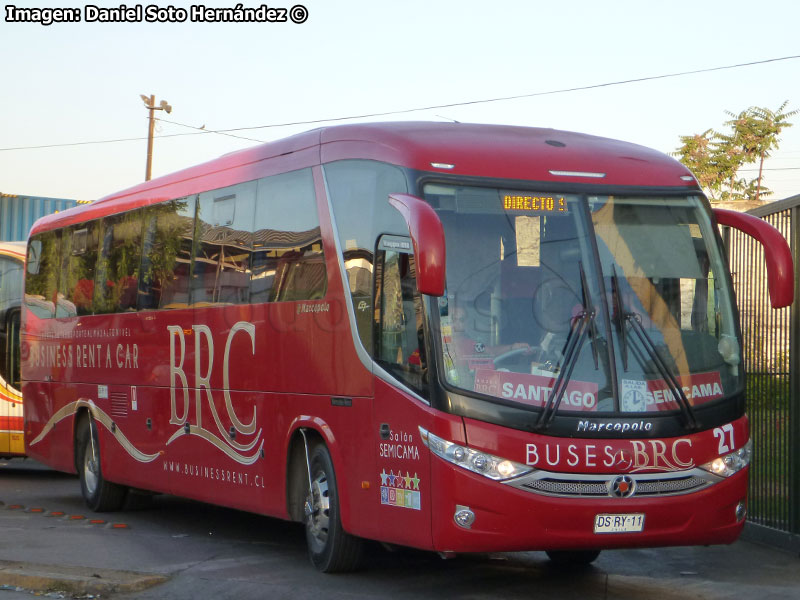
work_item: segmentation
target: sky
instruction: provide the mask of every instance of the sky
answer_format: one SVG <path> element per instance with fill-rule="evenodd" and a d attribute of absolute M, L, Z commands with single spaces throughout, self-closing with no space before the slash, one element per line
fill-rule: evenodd
<path fill-rule="evenodd" d="M 278 0 L 269 7 L 290 9 L 299 1 L 308 10 L 305 22 L 241 23 L 93 22 L 41 24 L 8 22 L 8 3 L 0 20 L 0 187 L 2 193 L 92 200 L 144 181 L 149 113 L 139 95 L 153 95 L 173 106 L 170 115 L 159 110 L 153 158 L 153 178 L 208 160 L 223 154 L 318 127 L 345 122 L 400 120 L 458 121 L 555 128 L 621 139 L 669 153 L 679 148 L 681 136 L 722 128 L 729 115 L 757 105 L 775 110 L 787 100 L 787 110 L 800 109 L 800 59 L 772 60 L 800 54 L 796 28 L 800 18 L 800 3 L 795 0 L 615 1 L 438 1 Z M 800 194 L 800 117 L 782 134 L 780 147 L 766 163 L 766 183 L 776 200 Z M 120 1 L 19 2 L 14 6 L 28 8 L 60 7 L 77 9 L 84 18 L 86 5 L 119 8 Z M 614 85 L 604 84 L 769 60 L 762 64 Z M 395 111 L 399 114 L 340 121 L 323 120 Z M 234 8 L 238 2 L 209 0 L 203 6 Z M 146 1 L 140 6 L 169 7 L 169 0 Z M 201 126 L 207 131 L 240 129 L 227 135 L 196 132 Z M 241 0 L 244 7 L 261 7 L 261 0 Z M 412 109 L 461 103 L 465 105 L 406 112 Z M 523 98 L 491 102 L 476 101 L 514 96 Z M 173 7 L 188 8 L 191 3 L 171 2 Z M 301 125 L 275 125 L 320 121 Z"/>

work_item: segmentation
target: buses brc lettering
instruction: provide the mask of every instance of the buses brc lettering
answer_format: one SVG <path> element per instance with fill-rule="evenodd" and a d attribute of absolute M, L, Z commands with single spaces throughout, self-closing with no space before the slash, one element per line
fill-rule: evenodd
<path fill-rule="evenodd" d="M 645 470 L 662 471 L 675 471 L 693 468 L 695 464 L 691 454 L 692 440 L 687 438 L 680 438 L 668 444 L 661 440 L 631 440 L 627 442 L 628 449 L 621 448 L 619 444 L 600 445 L 596 444 L 530 443 L 526 444 L 526 464 L 531 466 L 556 468 L 565 466 L 592 469 L 601 465 L 608 468 L 616 467 L 622 472 L 636 472 Z"/>

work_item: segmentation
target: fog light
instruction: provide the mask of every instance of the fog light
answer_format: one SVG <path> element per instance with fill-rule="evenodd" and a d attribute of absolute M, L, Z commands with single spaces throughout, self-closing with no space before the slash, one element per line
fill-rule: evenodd
<path fill-rule="evenodd" d="M 475 519 L 475 514 L 471 511 L 469 507 L 458 505 L 457 504 L 454 516 L 454 521 L 459 526 L 466 529 L 470 529 Z"/>
<path fill-rule="evenodd" d="M 743 520 L 746 516 L 747 512 L 746 503 L 743 501 L 741 501 L 737 504 L 735 513 L 736 517 L 736 521 L 739 522 Z"/>

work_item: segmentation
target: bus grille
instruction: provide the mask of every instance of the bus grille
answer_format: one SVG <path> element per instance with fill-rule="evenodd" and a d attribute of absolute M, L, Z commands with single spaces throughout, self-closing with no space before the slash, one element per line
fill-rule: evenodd
<path fill-rule="evenodd" d="M 699 477 L 691 476 L 686 478 L 648 481 L 642 481 L 637 485 L 636 495 L 658 495 L 678 493 L 684 493 L 708 486 L 710 482 Z"/>
<path fill-rule="evenodd" d="M 614 474 L 599 476 L 559 474 L 535 472 L 532 474 L 507 483 L 522 490 L 545 495 L 568 497 L 581 497 L 594 498 L 610 496 L 611 482 L 618 476 Z M 704 472 L 695 469 L 673 474 L 665 474 L 629 475 L 635 482 L 634 496 L 660 496 L 684 494 L 701 490 L 713 484 L 717 479 Z"/>
<path fill-rule="evenodd" d="M 579 481 L 564 481 L 549 479 L 541 479 L 528 483 L 522 485 L 524 487 L 533 491 L 557 495 L 584 496 L 608 496 L 608 490 L 605 482 Z"/>

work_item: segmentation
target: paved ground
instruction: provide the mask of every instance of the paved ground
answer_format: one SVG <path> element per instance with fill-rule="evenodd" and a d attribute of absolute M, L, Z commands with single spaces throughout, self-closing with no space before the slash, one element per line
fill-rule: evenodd
<path fill-rule="evenodd" d="M 429 553 L 405 551 L 391 553 L 374 545 L 365 570 L 354 574 L 330 576 L 314 572 L 305 555 L 302 526 L 161 495 L 148 507 L 133 506 L 121 513 L 95 515 L 85 512 L 75 478 L 48 471 L 29 462 L 0 465 L 0 600 L 31 600 L 33 592 L 61 591 L 63 597 L 132 599 L 249 598 L 323 598 L 349 600 L 364 598 L 454 598 L 515 600 L 519 598 L 576 599 L 748 599 L 763 600 L 800 598 L 800 558 L 793 554 L 741 540 L 732 546 L 671 548 L 604 552 L 591 568 L 559 570 L 538 552 L 457 557 L 446 562 Z"/>

